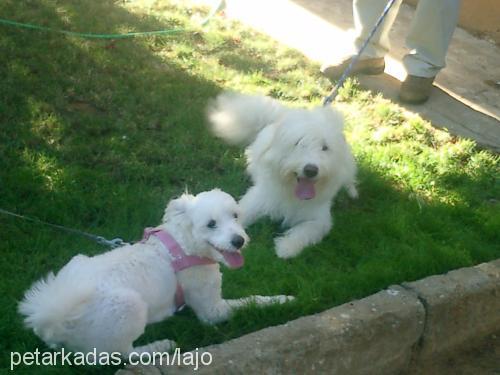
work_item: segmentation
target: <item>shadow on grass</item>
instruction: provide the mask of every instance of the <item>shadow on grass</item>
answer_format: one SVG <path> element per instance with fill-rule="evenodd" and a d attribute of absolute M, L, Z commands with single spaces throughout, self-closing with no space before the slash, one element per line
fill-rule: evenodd
<path fill-rule="evenodd" d="M 338 197 L 333 209 L 335 223 L 332 231 L 321 243 L 306 250 L 299 257 L 285 261 L 274 256 L 273 238 L 281 231 L 278 225 L 267 220 L 261 220 L 249 229 L 253 244 L 246 251 L 246 266 L 237 272 L 225 272 L 224 277 L 224 295 L 228 298 L 236 298 L 243 295 L 258 294 L 264 295 L 281 294 L 295 295 L 298 299 L 293 304 L 262 309 L 252 308 L 237 312 L 234 318 L 215 327 L 204 327 L 189 310 L 183 312 L 179 321 L 168 320 L 158 324 L 157 331 L 174 332 L 181 347 L 194 349 L 193 341 L 198 346 L 219 343 L 246 333 L 285 322 L 306 315 L 322 311 L 328 306 L 334 306 L 365 296 L 402 281 L 412 281 L 431 275 L 493 259 L 500 254 L 498 250 L 498 234 L 491 229 L 485 231 L 484 216 L 473 212 L 465 205 L 452 206 L 437 202 L 425 202 L 409 192 L 395 188 L 394 182 L 362 166 L 359 171 L 360 199 L 353 202 L 343 191 Z M 146 342 L 158 336 L 148 334 L 140 340 Z"/>
<path fill-rule="evenodd" d="M 168 197 L 181 191 L 187 186 L 195 190 L 209 188 L 198 176 L 207 175 L 220 176 L 224 170 L 217 155 L 208 150 L 217 142 L 207 142 L 208 135 L 204 127 L 204 109 L 209 98 L 213 97 L 219 89 L 212 83 L 189 74 L 181 67 L 157 56 L 151 48 L 179 43 L 200 43 L 200 37 L 191 32 L 163 38 L 136 39 L 109 41 L 86 41 L 57 34 L 1 27 L 1 55 L 9 57 L 1 66 L 2 124 L 0 156 L 4 162 L 0 191 L 5 208 L 29 214 L 33 212 L 42 219 L 62 218 L 70 226 L 77 211 L 78 222 L 86 227 L 98 226 L 112 215 L 127 215 L 130 205 L 123 202 L 146 196 L 152 200 L 159 192 L 166 193 L 160 205 L 152 201 L 156 213 Z M 5 3 L 0 7 L 4 17 L 16 19 L 16 14 L 33 15 L 33 19 L 23 20 L 38 23 L 49 20 L 50 27 L 77 30 L 91 30 L 113 33 L 129 30 L 152 30 L 178 27 L 177 21 L 167 25 L 149 16 L 137 17 L 110 1 L 97 2 L 90 7 L 78 2 L 63 2 L 58 7 L 52 2 Z M 63 211 L 69 207 L 75 210 L 64 217 Z M 207 154 L 203 159 L 192 149 Z M 133 184 L 136 191 L 129 191 L 126 186 Z"/>
<path fill-rule="evenodd" d="M 150 48 L 178 43 L 200 43 L 200 36 L 190 32 L 162 38 L 132 39 L 111 41 L 83 40 L 56 34 L 8 27 L 1 25 L 0 30 L 0 93 L 0 157 L 2 164 L 0 175 L 0 207 L 52 222 L 112 237 L 119 233 L 127 240 L 136 240 L 144 226 L 156 223 L 167 201 L 188 187 L 196 191 L 212 188 L 214 179 L 223 174 L 227 164 L 219 155 L 228 154 L 221 144 L 206 141 L 209 137 L 204 126 L 204 109 L 209 98 L 213 97 L 220 89 L 212 83 L 187 73 L 182 67 L 160 57 Z M 0 241 L 3 255 L 1 284 L 7 304 L 2 304 L 1 341 L 2 357 L 12 351 L 32 351 L 42 343 L 21 326 L 21 320 L 16 311 L 17 302 L 29 284 L 52 269 L 57 269 L 81 248 L 101 250 L 86 241 L 8 218 L 0 217 Z M 116 33 L 133 30 L 153 30 L 177 27 L 183 21 L 162 22 L 152 17 L 135 15 L 107 0 L 87 4 L 83 2 L 24 1 L 8 1 L 0 3 L 0 12 L 3 18 L 44 25 L 59 29 Z M 38 373 L 51 372 L 54 368 L 37 368 Z M 80 372 L 86 373 L 92 369 L 86 368 Z"/>

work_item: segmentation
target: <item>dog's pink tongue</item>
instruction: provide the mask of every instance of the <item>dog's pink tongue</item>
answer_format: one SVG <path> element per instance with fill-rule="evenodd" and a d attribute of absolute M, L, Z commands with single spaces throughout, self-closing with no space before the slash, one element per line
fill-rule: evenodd
<path fill-rule="evenodd" d="M 230 268 L 238 268 L 242 267 L 244 263 L 244 259 L 240 252 L 238 251 L 233 252 L 225 251 L 221 251 L 221 253 L 226 261 Z"/>
<path fill-rule="evenodd" d="M 302 178 L 298 178 L 298 182 L 295 188 L 295 193 L 296 197 L 302 200 L 306 200 L 314 198 L 316 193 L 315 194 L 315 189 L 314 182 L 307 178 L 300 177 Z"/>

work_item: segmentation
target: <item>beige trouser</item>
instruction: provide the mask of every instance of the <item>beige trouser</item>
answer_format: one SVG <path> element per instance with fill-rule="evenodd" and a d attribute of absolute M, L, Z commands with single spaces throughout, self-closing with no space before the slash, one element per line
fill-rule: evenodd
<path fill-rule="evenodd" d="M 408 34 L 406 38 L 406 45 L 411 51 L 402 59 L 408 74 L 423 77 L 434 77 L 445 65 L 445 58 L 450 41 L 458 20 L 461 0 L 419 0 L 414 16 L 410 25 Z M 354 19 L 357 36 L 355 44 L 358 49 L 367 37 L 387 4 L 388 0 L 353 0 Z M 371 57 L 382 57 L 390 50 L 389 32 L 393 24 L 401 4 L 402 0 L 396 0 L 389 13 L 366 48 L 362 56 Z"/>

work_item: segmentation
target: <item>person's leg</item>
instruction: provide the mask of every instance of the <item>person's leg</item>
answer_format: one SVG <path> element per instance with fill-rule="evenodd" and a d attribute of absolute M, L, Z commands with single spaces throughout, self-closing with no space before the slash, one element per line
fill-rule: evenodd
<path fill-rule="evenodd" d="M 402 101 L 416 104 L 425 102 L 428 98 L 432 89 L 434 78 L 445 65 L 446 54 L 455 28 L 458 21 L 461 0 L 420 0 L 410 27 L 406 42 L 407 46 L 411 51 L 404 57 L 403 62 L 408 75 L 401 87 L 399 96 Z"/>
<path fill-rule="evenodd" d="M 325 76 L 332 80 L 337 80 L 349 65 L 352 59 L 368 37 L 380 16 L 383 12 L 389 0 L 353 0 L 353 11 L 355 31 L 355 37 L 352 53 L 337 60 L 323 65 L 321 71 Z M 385 66 L 384 56 L 390 50 L 390 44 L 388 35 L 396 17 L 402 0 L 396 0 L 388 13 L 364 51 L 361 57 L 353 67 L 351 73 L 352 75 L 361 74 L 379 74 L 383 73 Z"/>
<path fill-rule="evenodd" d="M 405 56 L 403 61 L 408 74 L 420 77 L 435 77 L 440 70 L 445 67 L 445 58 L 453 33 L 458 21 L 461 0 L 419 0 L 414 17 L 412 21 L 406 41 L 407 46 L 411 51 Z"/>
<path fill-rule="evenodd" d="M 361 47 L 371 32 L 377 21 L 384 10 L 385 6 L 388 4 L 388 0 L 353 0 L 353 7 L 354 22 L 356 34 L 356 38 L 354 43 L 357 51 Z M 396 0 L 388 13 L 364 51 L 363 56 L 371 58 L 384 57 L 390 49 L 389 33 L 397 15 L 402 0 Z"/>

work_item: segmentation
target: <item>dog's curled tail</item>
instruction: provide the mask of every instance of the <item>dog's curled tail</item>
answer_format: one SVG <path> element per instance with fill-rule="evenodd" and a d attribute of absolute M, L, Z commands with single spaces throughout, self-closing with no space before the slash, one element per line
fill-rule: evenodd
<path fill-rule="evenodd" d="M 275 122 L 283 115 L 283 106 L 276 100 L 265 96 L 255 95 L 247 95 L 228 92 L 219 95 L 208 107 L 208 118 L 211 125 L 212 132 L 218 137 L 222 138 L 228 143 L 234 145 L 241 145 L 245 146 L 253 142 L 260 130 L 266 126 Z"/>
<path fill-rule="evenodd" d="M 60 273 L 56 276 L 51 272 L 45 277 L 34 283 L 30 289 L 25 293 L 24 298 L 19 304 L 18 309 L 19 313 L 25 317 L 24 321 L 26 326 L 33 329 L 35 333 L 48 344 L 52 343 L 61 342 L 67 335 L 68 327 L 71 326 L 71 321 L 79 318 L 83 312 L 84 306 L 93 296 L 95 289 L 92 285 L 73 278 L 69 269 L 62 269 Z M 72 262 L 76 260 L 80 257 L 75 257 Z"/>

